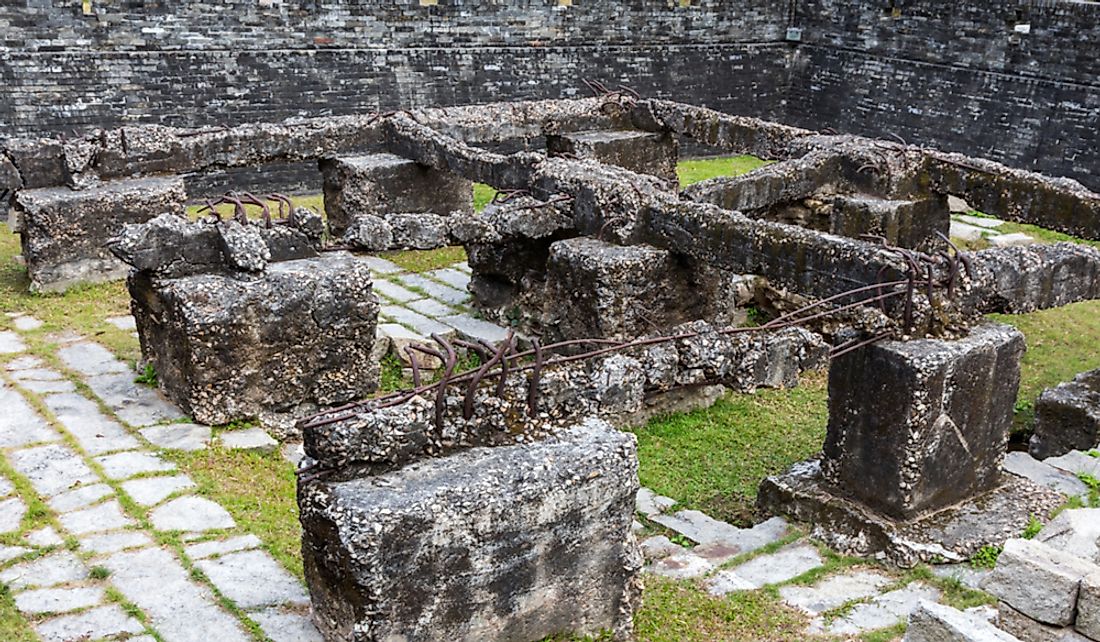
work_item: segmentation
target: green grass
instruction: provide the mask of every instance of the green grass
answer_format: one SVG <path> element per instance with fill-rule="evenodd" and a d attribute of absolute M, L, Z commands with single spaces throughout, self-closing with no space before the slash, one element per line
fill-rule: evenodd
<path fill-rule="evenodd" d="M 240 528 L 261 538 L 267 550 L 287 568 L 299 577 L 303 576 L 300 548 L 301 532 L 296 501 L 296 483 L 294 467 L 277 452 L 267 455 L 217 448 L 211 448 L 203 451 L 192 452 L 166 451 L 165 456 L 175 462 L 197 482 L 199 493 L 221 505 L 233 516 Z"/>
<path fill-rule="evenodd" d="M 455 246 L 431 250 L 413 250 L 382 253 L 381 256 L 408 271 L 419 273 L 446 267 L 466 260 L 466 254 L 464 248 Z"/>
<path fill-rule="evenodd" d="M 7 586 L 0 584 L 0 640 L 7 642 L 38 642 L 40 638 L 32 630 L 28 621 L 20 614 L 15 605 L 14 600 Z"/>
<path fill-rule="evenodd" d="M 634 430 L 639 441 L 640 476 L 642 484 L 661 494 L 675 498 L 685 506 L 703 511 L 719 519 L 744 524 L 752 521 L 757 486 L 762 479 L 820 451 L 824 438 L 827 421 L 825 377 L 821 372 L 805 376 L 801 387 L 791 390 L 763 390 L 754 395 L 730 394 L 708 409 L 656 419 L 645 426 Z"/>
<path fill-rule="evenodd" d="M 742 175 L 771 163 L 753 156 L 742 155 L 744 156 L 711 158 L 681 161 L 678 166 L 678 171 L 681 187 L 685 187 L 692 184 L 717 177 Z"/>

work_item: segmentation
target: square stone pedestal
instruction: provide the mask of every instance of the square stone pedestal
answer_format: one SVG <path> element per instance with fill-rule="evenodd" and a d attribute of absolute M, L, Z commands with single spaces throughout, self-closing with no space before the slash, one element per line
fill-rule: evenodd
<path fill-rule="evenodd" d="M 470 215 L 473 211 L 473 183 L 459 176 L 436 170 L 393 154 L 381 153 L 364 156 L 322 160 L 319 165 L 323 176 L 324 203 L 330 229 L 334 236 L 342 236 L 354 218 L 360 215 L 378 215 L 430 213 L 445 217 L 454 212 Z"/>
<path fill-rule="evenodd" d="M 261 274 L 211 273 L 164 279 L 152 278 L 145 272 L 136 272 L 128 282 L 144 360 L 154 365 L 159 384 L 166 394 L 198 422 L 215 425 L 257 417 L 281 436 L 290 436 L 294 420 L 321 407 L 362 398 L 378 387 L 379 363 L 372 356 L 378 309 L 367 264 L 345 253 L 327 253 L 317 258 L 270 263 Z"/>
<path fill-rule="evenodd" d="M 536 641 L 553 636 L 596 635 L 608 630 L 618 639 L 630 639 L 633 613 L 640 601 L 641 556 L 631 530 L 638 488 L 635 438 L 597 419 L 587 419 L 547 440 L 518 445 L 468 449 L 381 473 L 342 481 L 323 479 L 300 483 L 298 495 L 302 525 L 305 574 L 312 597 L 316 622 L 329 642 L 405 641 Z"/>
<path fill-rule="evenodd" d="M 906 519 L 971 498 L 998 485 L 1019 384 L 1021 358 L 1024 351 L 1024 336 L 1013 327 L 985 322 L 972 328 L 966 337 L 952 341 L 925 339 L 881 342 L 833 360 L 829 376 L 829 423 L 822 464 L 823 478 L 855 499 L 891 517 Z"/>
<path fill-rule="evenodd" d="M 547 136 L 547 149 L 552 154 L 571 154 L 583 159 L 591 159 L 599 162 L 624 168 L 637 173 L 653 175 L 679 185 L 676 170 L 679 154 L 678 141 L 671 134 L 637 131 L 586 131 Z"/>
<path fill-rule="evenodd" d="M 830 218 L 830 233 L 856 238 L 866 235 L 873 235 L 885 238 L 890 245 L 930 252 L 946 248 L 946 242 L 936 235 L 937 231 L 949 237 L 950 214 L 945 197 L 937 196 L 920 200 L 890 200 L 864 195 L 844 195 L 835 197 Z"/>

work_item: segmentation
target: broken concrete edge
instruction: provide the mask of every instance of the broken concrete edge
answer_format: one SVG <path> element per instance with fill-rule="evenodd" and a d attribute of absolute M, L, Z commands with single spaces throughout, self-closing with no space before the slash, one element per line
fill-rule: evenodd
<path fill-rule="evenodd" d="M 418 639 L 539 639 L 563 633 L 596 635 L 608 630 L 616 640 L 631 639 L 634 611 L 640 606 L 642 557 L 631 529 L 638 490 L 636 440 L 632 434 L 617 431 L 601 420 L 584 418 L 534 442 L 460 451 L 369 475 L 337 480 L 325 478 L 299 482 L 298 490 L 306 580 L 313 598 L 316 623 L 329 639 L 350 640 L 354 630 L 368 630 L 387 637 Z"/>
<path fill-rule="evenodd" d="M 493 378 L 476 388 L 467 404 L 468 384 L 448 385 L 437 412 L 437 395 L 415 396 L 390 407 L 375 408 L 368 400 L 358 407 L 336 412 L 321 412 L 301 422 L 305 450 L 309 458 L 330 470 L 355 465 L 374 467 L 432 457 L 440 453 L 483 445 L 500 445 L 534 440 L 584 416 L 603 417 L 619 425 L 632 425 L 637 416 L 651 411 L 646 401 L 673 389 L 719 384 L 737 390 L 750 391 L 760 387 L 789 387 L 797 384 L 799 372 L 822 366 L 829 347 L 820 336 L 798 327 L 764 334 L 723 335 L 704 322 L 694 322 L 673 330 L 698 330 L 697 336 L 586 361 L 558 364 L 549 359 L 540 372 L 536 390 L 532 396 L 530 372 L 511 370 L 502 383 Z"/>
<path fill-rule="evenodd" d="M 1063 455 L 1074 450 L 1088 451 L 1100 447 L 1100 370 L 1092 370 L 1078 374 L 1073 380 L 1044 390 L 1035 401 L 1034 432 L 1029 444 L 1029 453 L 1039 460 Z"/>

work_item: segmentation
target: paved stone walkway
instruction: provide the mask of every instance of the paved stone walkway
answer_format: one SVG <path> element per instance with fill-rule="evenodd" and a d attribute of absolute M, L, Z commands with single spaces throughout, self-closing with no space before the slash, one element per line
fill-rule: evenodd
<path fill-rule="evenodd" d="M 984 239 L 993 247 L 1007 247 L 1034 244 L 1038 241 L 1025 233 L 1003 233 L 998 229 L 1006 223 L 1002 220 L 990 217 L 981 217 L 965 214 L 952 214 L 949 236 L 967 241 L 976 241 Z"/>
<path fill-rule="evenodd" d="M 196 483 L 157 453 L 160 448 L 190 450 L 205 448 L 211 441 L 211 428 L 186 423 L 181 412 L 152 389 L 133 382 L 136 374 L 103 346 L 72 334 L 53 338 L 61 344 L 54 355 L 67 373 L 28 353 L 21 334 L 41 327 L 37 320 L 23 315 L 11 320 L 18 331 L 0 331 L 0 353 L 15 355 L 3 367 L 0 395 L 0 451 L 17 478 L 0 475 L 0 529 L 5 543 L 0 546 L 0 580 L 11 589 L 16 607 L 29 618 L 38 635 L 51 642 L 115 639 L 150 642 L 157 636 L 164 642 L 244 642 L 267 638 L 275 642 L 318 642 L 322 639 L 309 620 L 309 599 L 304 586 L 265 551 L 258 536 L 243 532 L 225 508 L 195 493 Z M 223 432 L 219 437 L 225 446 L 271 451 L 278 445 L 261 430 Z M 47 527 L 24 529 L 31 503 L 38 500 L 54 512 Z M 133 321 L 123 317 L 111 322 L 130 330 Z"/>
<path fill-rule="evenodd" d="M 819 579 L 809 586 L 799 582 L 809 573 L 820 570 L 826 563 L 818 547 L 791 529 L 783 518 L 774 518 L 747 529 L 739 528 L 692 510 L 673 511 L 676 501 L 643 488 L 638 494 L 637 509 L 639 519 L 665 528 L 693 544 L 690 548 L 674 543 L 667 535 L 650 535 L 641 542 L 648 572 L 675 579 L 696 581 L 716 598 L 737 592 L 776 586 L 781 599 L 787 606 L 805 613 L 810 619 L 806 635 L 853 636 L 891 627 L 905 621 L 922 600 L 938 601 L 942 596 L 938 588 L 921 581 L 905 583 L 896 576 L 876 568 L 847 568 Z M 936 567 L 934 572 L 941 577 L 953 579 L 974 589 L 988 572 L 971 569 L 967 564 Z M 969 611 L 987 619 L 993 616 L 994 610 L 978 608 Z M 640 522 L 634 526 L 642 533 L 647 527 Z"/>

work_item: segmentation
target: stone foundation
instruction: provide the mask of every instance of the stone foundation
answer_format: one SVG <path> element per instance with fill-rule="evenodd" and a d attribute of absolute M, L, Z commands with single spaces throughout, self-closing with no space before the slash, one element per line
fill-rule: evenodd
<path fill-rule="evenodd" d="M 473 212 L 472 185 L 470 181 L 455 175 L 432 169 L 401 157 L 384 153 L 365 156 L 320 160 L 320 166 L 324 181 L 324 198 L 329 227 L 334 236 L 342 236 L 358 215 L 385 215 L 402 213 L 448 215 L 454 212 L 469 214 Z"/>
<path fill-rule="evenodd" d="M 166 213 L 183 217 L 186 198 L 182 178 L 143 178 L 103 183 L 83 191 L 60 187 L 22 190 L 16 194 L 13 231 L 21 233 L 22 251 L 33 291 L 63 290 L 75 284 L 100 282 L 121 279 L 129 269 L 106 248 L 107 241 L 120 231 L 125 224 L 140 223 Z"/>
<path fill-rule="evenodd" d="M 856 238 L 867 235 L 884 238 L 889 245 L 931 252 L 946 248 L 946 244 L 936 233 L 949 237 L 950 215 L 945 197 L 932 197 L 921 200 L 890 200 L 860 195 L 837 196 L 833 201 L 830 219 L 830 233 Z"/>
<path fill-rule="evenodd" d="M 378 477 L 365 476 L 347 481 L 318 481 L 299 485 L 305 570 L 319 627 L 330 642 L 467 640 L 471 641 L 538 640 L 561 634 L 596 636 L 606 630 L 622 641 L 631 637 L 633 612 L 640 603 L 642 559 L 631 530 L 638 484 L 635 439 L 594 418 L 540 442 L 467 450 L 405 466 Z"/>

